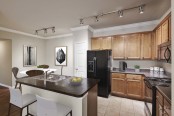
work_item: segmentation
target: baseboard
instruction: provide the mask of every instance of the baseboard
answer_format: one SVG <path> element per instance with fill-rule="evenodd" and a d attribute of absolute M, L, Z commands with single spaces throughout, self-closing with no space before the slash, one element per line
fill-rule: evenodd
<path fill-rule="evenodd" d="M 0 85 L 8 88 L 11 88 L 11 86 L 4 84 L 0 83 Z"/>

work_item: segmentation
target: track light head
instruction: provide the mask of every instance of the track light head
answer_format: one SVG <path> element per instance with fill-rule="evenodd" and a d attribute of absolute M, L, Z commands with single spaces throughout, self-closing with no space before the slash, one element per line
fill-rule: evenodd
<path fill-rule="evenodd" d="M 142 8 L 145 6 L 141 5 L 143 6 L 139 6 L 139 13 L 142 14 L 144 13 L 144 9 Z"/>
<path fill-rule="evenodd" d="M 84 24 L 83 19 L 80 19 L 80 25 L 83 25 Z"/>
<path fill-rule="evenodd" d="M 44 32 L 44 34 L 47 34 L 47 29 L 45 27 Z"/>
<path fill-rule="evenodd" d="M 98 22 L 99 21 L 99 17 L 97 16 L 95 16 L 95 21 Z"/>
<path fill-rule="evenodd" d="M 55 33 L 55 27 L 52 27 L 52 32 Z"/>
<path fill-rule="evenodd" d="M 123 10 L 119 10 L 118 13 L 118 14 L 120 18 L 123 17 Z"/>
<path fill-rule="evenodd" d="M 38 35 L 38 30 L 36 30 L 35 33 L 35 35 Z"/>

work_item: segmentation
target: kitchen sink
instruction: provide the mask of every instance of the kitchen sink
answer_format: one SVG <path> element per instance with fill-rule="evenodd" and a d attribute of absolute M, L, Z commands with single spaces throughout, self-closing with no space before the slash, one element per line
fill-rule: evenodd
<path fill-rule="evenodd" d="M 48 81 L 55 82 L 63 80 L 67 78 L 68 77 L 63 75 L 49 74 L 46 79 L 45 75 L 43 76 L 39 76 L 33 78 L 35 79 L 44 80 Z"/>

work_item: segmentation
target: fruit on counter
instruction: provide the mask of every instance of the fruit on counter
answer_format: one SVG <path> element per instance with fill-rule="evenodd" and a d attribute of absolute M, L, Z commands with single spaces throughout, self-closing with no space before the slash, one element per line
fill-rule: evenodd
<path fill-rule="evenodd" d="M 82 80 L 82 78 L 80 77 L 74 77 L 70 80 L 73 82 L 81 82 Z"/>

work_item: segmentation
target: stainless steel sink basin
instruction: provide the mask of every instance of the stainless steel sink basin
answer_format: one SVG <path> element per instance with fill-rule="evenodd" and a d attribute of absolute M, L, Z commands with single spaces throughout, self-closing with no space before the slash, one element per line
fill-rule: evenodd
<path fill-rule="evenodd" d="M 35 79 L 44 80 L 54 82 L 60 81 L 66 79 L 66 76 L 62 75 L 51 74 L 47 76 L 47 79 L 44 74 L 44 76 L 39 76 L 33 78 Z"/>

